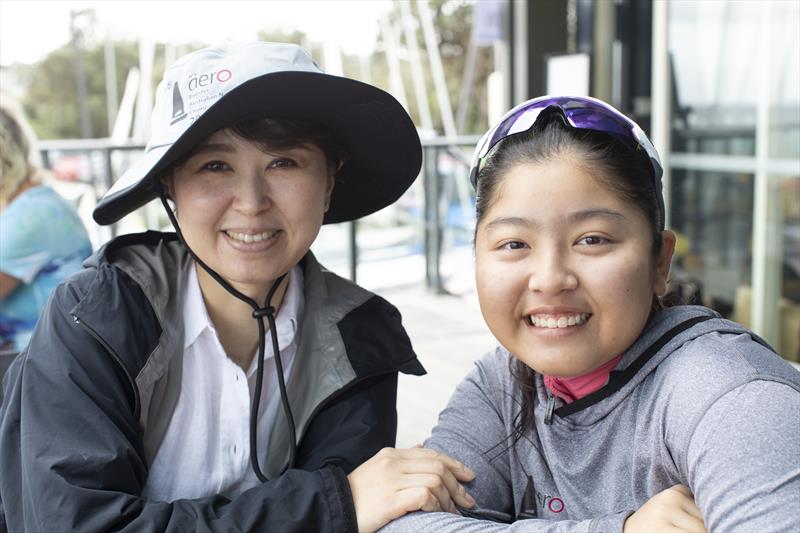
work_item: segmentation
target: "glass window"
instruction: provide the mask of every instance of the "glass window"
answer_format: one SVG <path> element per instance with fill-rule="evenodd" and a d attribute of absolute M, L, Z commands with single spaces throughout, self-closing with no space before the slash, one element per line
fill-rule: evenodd
<path fill-rule="evenodd" d="M 770 1 L 704 2 L 671 2 L 669 20 L 669 44 L 673 75 L 671 179 L 671 221 L 679 236 L 674 276 L 694 282 L 705 304 L 757 330 L 787 359 L 800 361 L 800 2 Z"/>

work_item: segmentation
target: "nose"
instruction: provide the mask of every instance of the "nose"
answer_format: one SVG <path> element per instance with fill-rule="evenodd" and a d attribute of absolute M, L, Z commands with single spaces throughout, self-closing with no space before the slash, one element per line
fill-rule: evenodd
<path fill-rule="evenodd" d="M 254 169 L 236 179 L 233 208 L 241 213 L 250 216 L 259 214 L 270 207 L 271 202 L 267 180 L 259 170 Z"/>
<path fill-rule="evenodd" d="M 538 250 L 534 253 L 528 280 L 528 289 L 533 292 L 537 292 L 546 295 L 555 295 L 567 290 L 574 290 L 578 285 L 578 279 L 567 257 L 566 253 L 557 249 L 543 249 Z"/>

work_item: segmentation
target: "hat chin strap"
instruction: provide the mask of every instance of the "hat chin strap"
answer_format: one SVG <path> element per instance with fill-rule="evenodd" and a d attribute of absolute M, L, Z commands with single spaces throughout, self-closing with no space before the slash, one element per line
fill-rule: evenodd
<path fill-rule="evenodd" d="M 159 196 L 179 239 L 184 245 L 194 260 L 218 283 L 233 296 L 249 305 L 253 309 L 252 316 L 256 320 L 259 331 L 258 354 L 255 390 L 252 400 L 250 418 L 250 458 L 252 468 L 257 478 L 262 482 L 269 481 L 260 468 L 257 452 L 257 424 L 263 380 L 263 363 L 265 351 L 265 339 L 266 335 L 263 318 L 267 318 L 270 330 L 281 401 L 288 426 L 290 443 L 290 453 L 288 463 L 280 475 L 293 466 L 296 453 L 296 430 L 287 395 L 283 369 L 277 336 L 275 319 L 276 309 L 270 304 L 274 294 L 288 273 L 283 274 L 274 281 L 268 292 L 263 306 L 259 307 L 256 301 L 242 293 L 233 287 L 223 278 L 203 262 L 186 243 L 174 213 L 170 207 L 163 186 L 159 183 Z"/>

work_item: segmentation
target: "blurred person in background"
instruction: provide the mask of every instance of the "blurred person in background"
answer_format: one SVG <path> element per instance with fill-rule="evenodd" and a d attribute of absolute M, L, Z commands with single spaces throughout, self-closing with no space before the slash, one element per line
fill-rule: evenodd
<path fill-rule="evenodd" d="M 27 345 L 40 314 L 54 288 L 64 279 L 81 269 L 81 264 L 93 251 L 85 228 L 72 205 L 44 182 L 45 173 L 34 163 L 31 151 L 33 136 L 16 103 L 6 94 L 0 96 L 0 152 L 2 159 L 0 170 L 0 350 L 15 352 L 22 350 Z"/>

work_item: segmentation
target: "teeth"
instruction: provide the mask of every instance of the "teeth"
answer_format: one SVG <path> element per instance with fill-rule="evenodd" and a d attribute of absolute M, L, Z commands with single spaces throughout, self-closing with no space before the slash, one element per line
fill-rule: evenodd
<path fill-rule="evenodd" d="M 551 316 L 541 315 L 532 315 L 528 316 L 529 323 L 535 327 L 551 329 L 561 329 L 585 323 L 591 315 L 588 313 L 583 313 L 570 316 L 561 316 L 557 318 Z"/>
<path fill-rule="evenodd" d="M 228 231 L 225 231 L 226 235 L 235 240 L 247 243 L 259 242 L 269 238 L 273 236 L 278 231 L 272 231 L 255 234 L 251 234 Z"/>

